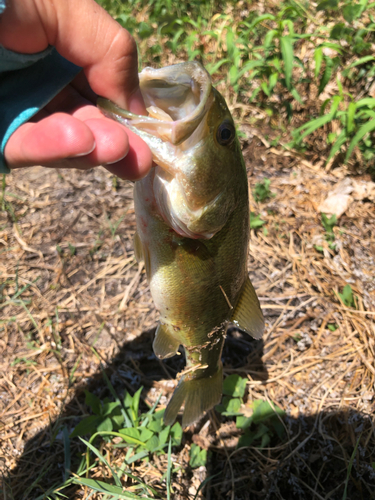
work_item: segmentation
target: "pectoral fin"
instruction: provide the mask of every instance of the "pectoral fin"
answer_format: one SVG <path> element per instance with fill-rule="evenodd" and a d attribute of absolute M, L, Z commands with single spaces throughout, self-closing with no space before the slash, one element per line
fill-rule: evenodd
<path fill-rule="evenodd" d="M 135 232 L 133 239 L 134 249 L 134 254 L 135 258 L 138 263 L 142 262 L 144 259 L 142 247 L 142 245 L 138 232 Z"/>
<path fill-rule="evenodd" d="M 264 329 L 264 320 L 257 295 L 249 278 L 248 278 L 245 283 L 238 301 L 231 318 L 231 322 L 235 324 L 240 329 L 244 331 L 256 339 L 260 339 L 262 337 Z"/>
<path fill-rule="evenodd" d="M 156 356 L 161 359 L 164 359 L 175 355 L 178 350 L 180 345 L 180 341 L 173 334 L 175 333 L 173 327 L 165 324 L 159 324 L 156 331 L 154 340 L 153 345 L 153 349 Z"/>
<path fill-rule="evenodd" d="M 141 240 L 137 231 L 136 231 L 133 238 L 134 252 L 134 256 L 137 262 L 139 263 L 143 261 L 144 261 L 145 265 L 146 273 L 149 278 L 150 274 L 150 257 L 149 252 L 147 246 L 142 245 L 142 244 Z"/>

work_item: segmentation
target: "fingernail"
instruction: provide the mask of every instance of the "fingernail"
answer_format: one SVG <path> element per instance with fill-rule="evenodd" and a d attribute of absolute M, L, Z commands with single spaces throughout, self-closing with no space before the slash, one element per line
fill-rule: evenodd
<path fill-rule="evenodd" d="M 132 94 L 128 99 L 128 109 L 131 113 L 143 115 L 146 115 L 146 109 L 143 97 L 140 88 L 138 88 L 137 91 Z"/>
<path fill-rule="evenodd" d="M 122 160 L 127 156 L 128 152 L 127 150 L 126 154 L 119 158 L 114 161 L 110 162 L 106 162 L 105 165 L 111 165 L 116 163 Z"/>
<path fill-rule="evenodd" d="M 71 157 L 72 158 L 76 158 L 80 157 L 85 156 L 93 152 L 96 146 L 96 142 L 95 141 L 91 149 L 86 152 L 79 153 Z"/>

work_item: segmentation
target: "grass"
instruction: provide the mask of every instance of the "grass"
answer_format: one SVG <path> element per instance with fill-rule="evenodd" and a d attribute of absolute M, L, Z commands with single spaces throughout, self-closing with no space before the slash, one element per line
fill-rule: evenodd
<path fill-rule="evenodd" d="M 275 196 L 275 194 L 271 192 L 270 187 L 271 182 L 269 178 L 264 178 L 262 182 L 257 182 L 253 191 L 253 195 L 256 202 L 263 202 Z"/>
<path fill-rule="evenodd" d="M 255 5 L 248 9 L 237 3 L 190 2 L 184 6 L 174 3 L 136 1 L 125 4 L 103 0 L 102 5 L 138 39 L 142 66 L 144 59 L 159 66 L 165 47 L 177 58 L 184 60 L 201 59 L 216 81 L 232 90 L 230 98 L 244 105 L 254 104 L 265 111 L 265 115 L 276 121 L 290 124 L 289 145 L 317 155 L 314 139 L 323 127 L 332 129 L 326 135 L 326 156 L 327 162 L 343 153 L 345 163 L 350 162 L 355 152 L 355 162 L 371 170 L 375 151 L 373 138 L 375 101 L 369 92 L 371 82 L 375 75 L 374 57 L 371 53 L 371 47 L 374 42 L 375 22 L 373 16 L 374 3 L 363 0 L 330 1 L 313 4 L 291 0 L 276 4 L 267 1 L 266 13 L 261 13 Z M 329 86 L 329 95 L 324 95 Z"/>
<path fill-rule="evenodd" d="M 337 217 L 335 213 L 331 217 L 327 217 L 327 215 L 323 213 L 321 214 L 322 220 L 322 224 L 324 228 L 325 232 L 325 239 L 327 242 L 330 249 L 334 251 L 336 248 L 336 246 L 334 242 L 335 240 L 335 235 L 333 229 L 333 227 L 337 225 Z M 315 247 L 318 251 L 323 252 L 323 247 L 320 245 L 315 245 Z"/>
<path fill-rule="evenodd" d="M 24 202 L 14 197 L 16 210 L 30 209 L 20 221 L 24 242 L 43 253 L 28 253 L 13 235 L 13 225 L 5 211 L 0 214 L 7 229 L 0 236 L 7 244 L 0 266 L 2 281 L 2 315 L 0 347 L 7 367 L 2 380 L 5 396 L 1 401 L 1 455 L 7 457 L 4 484 L 8 498 L 84 498 L 118 494 L 118 489 L 103 494 L 105 487 L 119 488 L 111 470 L 86 443 L 90 444 L 107 461 L 129 494 L 168 497 L 185 499 L 210 494 L 220 499 L 223 494 L 245 499 L 248 489 L 265 494 L 275 481 L 283 495 L 301 488 L 307 499 L 311 488 L 324 498 L 326 492 L 336 488 L 341 499 L 345 488 L 348 467 L 356 441 L 361 440 L 347 483 L 347 498 L 356 498 L 357 487 L 372 488 L 373 434 L 371 389 L 373 384 L 371 331 L 373 319 L 368 299 L 372 279 L 366 280 L 371 248 L 365 246 L 371 221 L 367 203 L 353 202 L 344 220 L 332 225 L 339 250 L 333 267 L 332 257 L 316 252 L 311 243 L 324 229 L 321 216 L 310 202 L 329 192 L 337 177 L 300 165 L 298 157 L 280 156 L 255 141 L 244 149 L 248 166 L 255 165 L 253 176 L 261 184 L 266 176 L 276 195 L 259 203 L 267 214 L 268 234 L 252 229 L 250 253 L 252 275 L 267 321 L 266 334 L 262 343 L 249 343 L 246 337 L 229 334 L 223 358 L 226 379 L 222 406 L 210 413 L 196 426 L 183 433 L 178 446 L 160 419 L 180 365 L 179 356 L 161 365 L 152 355 L 152 329 L 158 320 L 143 276 L 133 258 L 132 239 L 135 225 L 129 186 L 121 180 L 115 193 L 109 190 L 113 177 L 104 171 L 72 172 L 69 182 L 58 178 L 57 172 L 39 169 L 22 171 L 16 178 L 7 178 L 7 190 L 20 194 L 30 186 L 40 190 L 49 178 L 37 212 L 38 224 L 31 225 L 34 200 L 31 193 Z M 59 256 L 53 240 L 76 220 L 78 208 L 87 212 L 65 235 L 60 244 L 66 257 Z M 111 209 L 115 222 L 127 212 L 113 239 L 105 216 Z M 76 210 L 64 211 L 65 196 L 74 187 L 78 201 Z M 355 308 L 339 298 L 348 282 L 355 297 Z M 94 196 L 79 187 L 88 182 L 99 195 Z M 101 250 L 91 253 L 100 230 Z M 128 298 L 125 310 L 118 311 L 125 294 Z M 267 153 L 270 161 L 264 166 L 260 158 Z M 96 200 L 100 195 L 103 204 L 99 213 Z M 13 451 L 22 442 L 21 457 Z M 70 256 L 69 243 L 77 250 Z M 314 457 L 328 457 L 324 462 Z"/>
<path fill-rule="evenodd" d="M 132 473 L 131 465 L 144 461 L 151 461 L 155 455 L 160 456 L 167 454 L 167 467 L 161 478 L 166 484 L 167 498 L 172 494 L 171 478 L 179 469 L 174 467 L 171 458 L 172 446 L 180 449 L 183 432 L 178 421 L 172 426 L 164 426 L 163 419 L 164 409 L 156 411 L 161 395 L 147 412 L 140 413 L 140 397 L 144 387 L 140 387 L 132 397 L 127 390 L 122 400 L 118 396 L 102 366 L 101 368 L 104 381 L 114 400 L 107 398 L 102 400 L 92 393 L 85 391 L 85 403 L 93 414 L 82 419 L 69 434 L 66 424 L 62 429 L 64 448 L 64 482 L 51 488 L 50 495 L 64 495 L 64 490 L 74 484 L 87 487 L 91 491 L 108 495 L 110 499 L 127 498 L 131 499 L 146 498 L 163 498 L 159 491 L 149 486 Z M 284 438 L 284 428 L 281 418 L 286 414 L 280 408 L 266 401 L 256 400 L 252 402 L 253 412 L 252 417 L 245 417 L 240 408 L 244 406 L 243 399 L 246 393 L 247 379 L 233 373 L 225 379 L 223 389 L 224 398 L 222 404 L 217 407 L 217 411 L 225 417 L 236 417 L 236 427 L 244 431 L 243 435 L 239 435 L 237 448 L 247 447 L 257 442 L 260 449 L 268 446 L 276 432 L 279 439 Z M 207 449 L 201 448 L 197 443 L 192 443 L 189 453 L 189 467 L 195 469 L 206 465 L 208 458 Z M 78 437 L 86 447 L 86 452 L 79 465 L 75 465 L 76 472 L 71 478 L 71 440 Z M 108 470 L 106 480 L 90 479 L 88 475 L 93 466 L 89 456 L 97 457 L 99 464 Z M 98 438 L 104 439 L 107 457 L 113 456 L 115 451 L 121 449 L 121 465 L 110 464 L 98 447 L 94 445 Z M 134 487 L 129 488 L 126 484 L 131 477 Z M 89 442 L 82 437 L 86 435 L 90 436 Z"/>

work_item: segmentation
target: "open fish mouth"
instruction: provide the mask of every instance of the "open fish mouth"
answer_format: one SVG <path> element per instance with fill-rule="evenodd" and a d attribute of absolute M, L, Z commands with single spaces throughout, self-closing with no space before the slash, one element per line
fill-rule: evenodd
<path fill-rule="evenodd" d="M 143 138 L 153 151 L 154 142 L 148 135 L 159 138 L 164 142 L 177 146 L 189 138 L 201 123 L 210 105 L 210 98 L 212 86 L 210 75 L 199 62 L 187 62 L 159 69 L 145 68 L 139 75 L 140 87 L 149 116 L 136 115 L 124 110 L 108 100 L 100 98 L 98 100 L 98 106 L 104 114 L 121 122 Z"/>
<path fill-rule="evenodd" d="M 146 68 L 139 75 L 140 87 L 149 116 L 135 115 L 104 99 L 98 99 L 98 106 L 105 115 L 120 122 L 144 140 L 151 150 L 156 167 L 146 178 L 142 190 L 147 188 L 163 220 L 180 236 L 195 239 L 210 239 L 223 227 L 237 203 L 236 196 L 230 187 L 234 179 L 231 172 L 236 170 L 237 156 L 235 142 L 235 129 L 234 124 L 224 100 L 212 86 L 211 77 L 199 62 L 193 61 L 158 69 Z M 223 130 L 229 133 L 230 141 L 217 135 Z"/>

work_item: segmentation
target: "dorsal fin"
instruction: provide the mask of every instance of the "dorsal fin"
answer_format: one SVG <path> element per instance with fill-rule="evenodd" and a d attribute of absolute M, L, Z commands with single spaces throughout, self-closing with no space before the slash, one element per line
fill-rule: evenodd
<path fill-rule="evenodd" d="M 257 295 L 249 278 L 248 278 L 245 283 L 238 301 L 231 318 L 231 322 L 235 324 L 240 329 L 252 336 L 253 338 L 258 339 L 262 337 L 264 329 L 264 320 Z"/>
<path fill-rule="evenodd" d="M 176 338 L 176 335 L 172 335 L 175 333 L 173 327 L 169 325 L 160 323 L 157 328 L 153 345 L 153 350 L 156 356 L 160 359 L 164 359 L 172 356 L 176 354 L 179 348 L 180 344 L 180 340 Z"/>

